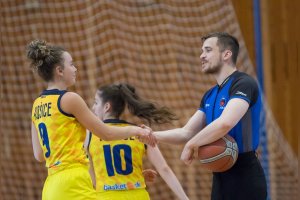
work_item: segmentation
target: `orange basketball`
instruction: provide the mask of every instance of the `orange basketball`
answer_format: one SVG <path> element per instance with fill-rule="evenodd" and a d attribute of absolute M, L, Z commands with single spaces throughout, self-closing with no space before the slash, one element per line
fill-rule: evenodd
<path fill-rule="evenodd" d="M 210 144 L 199 147 L 198 152 L 198 154 L 201 164 L 202 167 L 212 171 L 215 172 L 223 172 L 229 169 L 233 166 L 237 159 L 238 155 L 238 147 L 236 142 L 230 135 L 226 135 L 220 139 Z"/>

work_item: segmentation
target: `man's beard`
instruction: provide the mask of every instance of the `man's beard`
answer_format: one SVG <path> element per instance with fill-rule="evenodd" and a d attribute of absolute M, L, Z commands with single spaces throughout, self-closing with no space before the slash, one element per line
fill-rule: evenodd
<path fill-rule="evenodd" d="M 219 72 L 221 68 L 221 64 L 219 63 L 213 67 L 209 68 L 203 72 L 206 74 L 215 74 Z"/>

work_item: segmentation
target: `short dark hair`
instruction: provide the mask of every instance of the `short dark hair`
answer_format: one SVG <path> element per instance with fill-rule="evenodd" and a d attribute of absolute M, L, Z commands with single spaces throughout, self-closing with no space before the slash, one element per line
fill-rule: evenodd
<path fill-rule="evenodd" d="M 214 37 L 218 38 L 217 44 L 222 52 L 223 51 L 226 49 L 227 49 L 231 50 L 232 54 L 232 60 L 234 64 L 236 64 L 237 58 L 239 51 L 239 44 L 237 39 L 233 36 L 225 32 L 216 32 L 205 35 L 201 39 L 203 43 L 206 39 Z"/>

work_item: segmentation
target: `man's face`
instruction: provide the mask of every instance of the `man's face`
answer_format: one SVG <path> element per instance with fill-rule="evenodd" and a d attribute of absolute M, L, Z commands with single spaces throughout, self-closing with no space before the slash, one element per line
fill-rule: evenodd
<path fill-rule="evenodd" d="M 218 39 L 217 37 L 213 37 L 205 40 L 202 47 L 202 52 L 200 56 L 202 67 L 202 72 L 206 73 L 207 74 L 214 74 L 219 72 L 221 68 L 222 64 L 222 53 L 221 53 L 218 45 L 217 44 Z"/>

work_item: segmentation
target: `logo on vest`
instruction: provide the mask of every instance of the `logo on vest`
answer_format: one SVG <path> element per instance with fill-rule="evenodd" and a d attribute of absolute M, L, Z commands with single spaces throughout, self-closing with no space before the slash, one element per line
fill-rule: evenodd
<path fill-rule="evenodd" d="M 224 107 L 226 104 L 226 100 L 227 99 L 223 98 L 220 100 L 220 104 L 218 105 L 220 105 L 220 109 L 224 109 Z"/>

